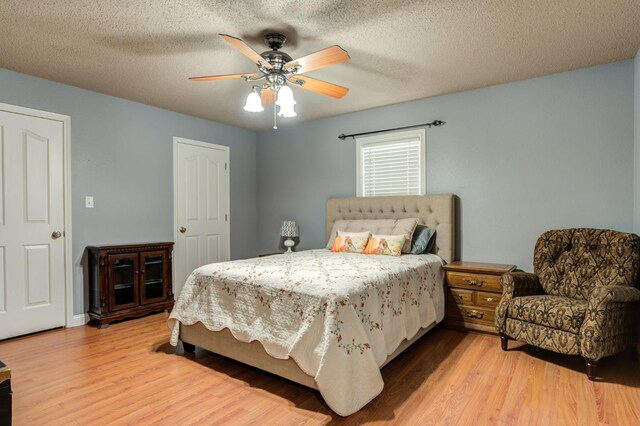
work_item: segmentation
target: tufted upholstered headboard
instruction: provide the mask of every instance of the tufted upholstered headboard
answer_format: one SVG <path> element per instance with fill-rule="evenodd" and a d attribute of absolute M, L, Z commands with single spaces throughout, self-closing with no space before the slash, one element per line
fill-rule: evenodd
<path fill-rule="evenodd" d="M 451 194 L 439 194 L 437 195 L 410 196 L 365 197 L 333 198 L 327 200 L 326 207 L 326 240 L 328 241 L 333 224 L 337 220 L 372 219 L 385 219 L 418 218 L 419 223 L 436 229 L 436 243 L 432 252 L 438 255 L 448 263 L 453 262 L 455 255 L 455 196 Z"/>

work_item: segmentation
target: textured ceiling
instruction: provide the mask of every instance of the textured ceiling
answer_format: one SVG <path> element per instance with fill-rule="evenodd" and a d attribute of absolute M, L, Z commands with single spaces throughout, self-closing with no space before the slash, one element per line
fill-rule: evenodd
<path fill-rule="evenodd" d="M 266 30 L 278 30 L 290 38 L 283 50 L 295 58 L 337 43 L 349 52 L 352 61 L 308 74 L 352 89 L 340 101 L 295 88 L 298 118 L 280 120 L 281 126 L 389 104 L 571 70 L 633 57 L 640 45 L 640 0 L 395 0 L 237 1 L 175 0 L 1 0 L 0 5 L 0 67 L 176 111 L 255 130 L 270 127 L 270 113 L 250 114 L 241 109 L 252 84 L 237 80 L 195 83 L 187 80 L 188 76 L 249 72 L 257 70 L 250 61 L 215 35 L 221 32 L 243 38 L 259 52 L 267 50 L 260 37 Z"/>

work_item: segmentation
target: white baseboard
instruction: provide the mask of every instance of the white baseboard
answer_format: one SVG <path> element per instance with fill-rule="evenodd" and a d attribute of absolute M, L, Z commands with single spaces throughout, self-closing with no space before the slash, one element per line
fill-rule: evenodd
<path fill-rule="evenodd" d="M 89 319 L 89 318 L 88 314 L 84 313 L 85 314 L 78 314 L 73 316 L 72 320 L 68 325 L 67 323 L 67 328 L 70 327 L 75 327 L 84 325 L 88 323 Z"/>

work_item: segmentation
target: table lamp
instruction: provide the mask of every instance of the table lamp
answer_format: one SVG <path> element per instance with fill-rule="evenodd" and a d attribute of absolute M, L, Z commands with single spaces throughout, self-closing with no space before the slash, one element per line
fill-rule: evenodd
<path fill-rule="evenodd" d="M 299 237 L 299 230 L 298 226 L 295 221 L 290 220 L 286 220 L 282 222 L 281 233 L 280 235 L 285 238 L 284 245 L 287 249 L 286 253 L 292 253 L 292 247 L 296 244 L 292 238 Z"/>

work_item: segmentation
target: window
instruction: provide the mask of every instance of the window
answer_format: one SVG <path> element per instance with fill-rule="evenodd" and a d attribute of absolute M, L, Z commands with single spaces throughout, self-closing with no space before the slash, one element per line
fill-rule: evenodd
<path fill-rule="evenodd" d="M 425 129 L 396 132 L 388 134 L 360 137 L 356 138 L 357 160 L 356 170 L 357 174 L 357 196 L 364 196 L 419 195 L 426 194 Z"/>

